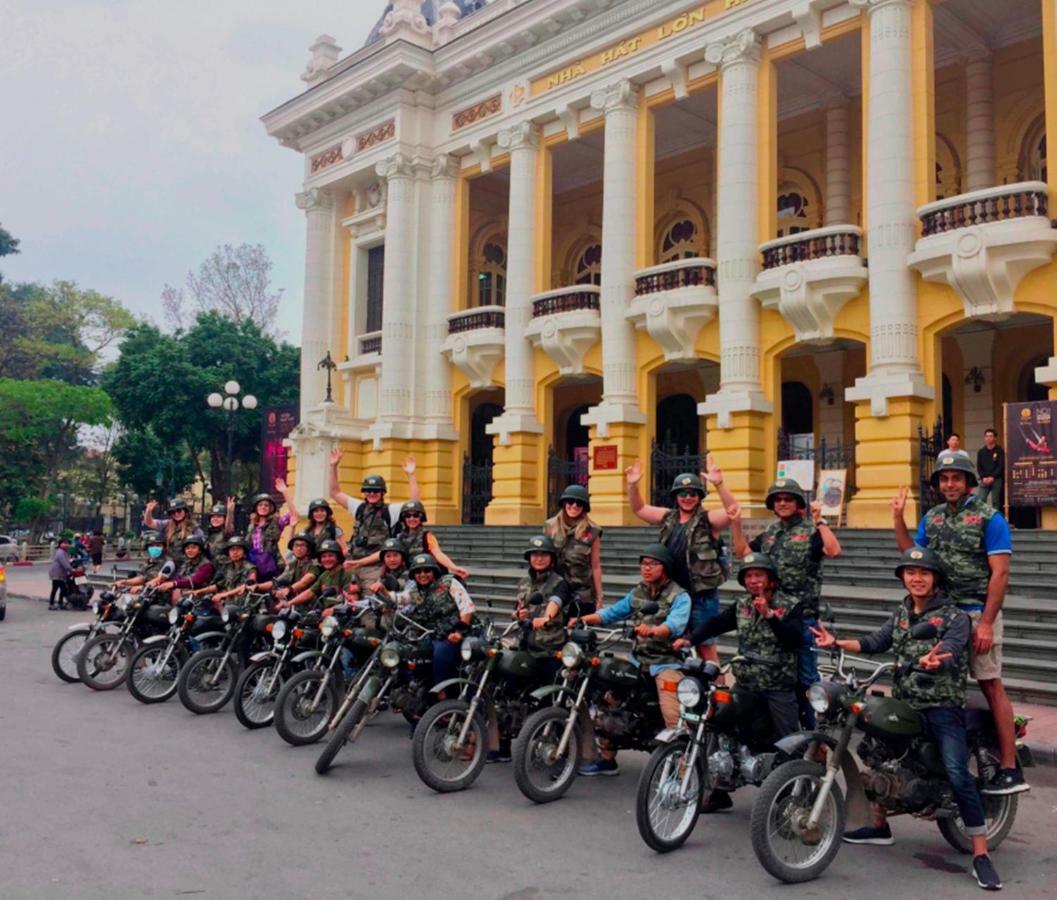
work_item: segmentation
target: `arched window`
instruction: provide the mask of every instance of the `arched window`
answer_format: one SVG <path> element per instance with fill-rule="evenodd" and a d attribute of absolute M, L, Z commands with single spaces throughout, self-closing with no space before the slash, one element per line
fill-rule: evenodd
<path fill-rule="evenodd" d="M 661 264 L 694 257 L 702 256 L 701 247 L 702 237 L 696 224 L 690 218 L 682 218 L 671 223 L 662 235 L 660 243 L 659 262 Z"/>
<path fill-rule="evenodd" d="M 576 261 L 573 274 L 575 284 L 587 284 L 600 285 L 601 279 L 602 248 L 600 244 L 596 243 L 585 248 Z"/>
<path fill-rule="evenodd" d="M 505 248 L 496 240 L 489 240 L 483 246 L 478 264 L 477 279 L 477 298 L 479 306 L 498 305 L 505 305 L 506 261 Z"/>
<path fill-rule="evenodd" d="M 809 218 L 815 211 L 809 209 L 811 203 L 804 194 L 795 189 L 779 195 L 777 205 L 778 237 L 790 236 L 810 230 L 812 226 Z"/>
<path fill-rule="evenodd" d="M 782 399 L 782 429 L 788 435 L 806 434 L 813 433 L 814 429 L 813 419 L 814 407 L 812 394 L 805 384 L 795 381 L 782 383 L 781 389 Z"/>
<path fill-rule="evenodd" d="M 935 197 L 938 200 L 956 196 L 962 193 L 962 181 L 961 162 L 952 144 L 944 135 L 936 133 L 936 174 Z"/>
<path fill-rule="evenodd" d="M 1033 129 L 1033 133 L 1029 134 L 1024 153 L 1023 180 L 1046 182 L 1048 174 L 1047 157 L 1047 137 L 1045 131 L 1039 133 Z"/>

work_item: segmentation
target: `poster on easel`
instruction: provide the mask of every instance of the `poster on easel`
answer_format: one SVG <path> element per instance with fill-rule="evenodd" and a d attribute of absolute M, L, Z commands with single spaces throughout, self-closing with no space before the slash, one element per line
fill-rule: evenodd
<path fill-rule="evenodd" d="M 814 460 L 794 459 L 796 460 L 782 460 L 778 462 L 776 479 L 793 479 L 810 496 L 814 490 L 815 468 Z"/>
<path fill-rule="evenodd" d="M 829 517 L 836 517 L 838 522 L 842 524 L 847 484 L 847 469 L 824 469 L 819 472 L 819 481 L 817 498 L 821 505 L 821 515 Z"/>

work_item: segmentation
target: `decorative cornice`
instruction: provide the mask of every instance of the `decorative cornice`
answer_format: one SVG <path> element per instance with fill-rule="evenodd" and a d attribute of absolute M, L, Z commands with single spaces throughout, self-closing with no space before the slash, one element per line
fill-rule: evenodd
<path fill-rule="evenodd" d="M 295 202 L 298 208 L 308 213 L 320 210 L 328 210 L 334 207 L 334 197 L 331 192 L 320 188 L 312 188 L 295 195 Z"/>
<path fill-rule="evenodd" d="M 457 131 L 500 112 L 502 108 L 502 95 L 498 93 L 468 107 L 458 111 L 452 115 L 452 132 Z"/>
<path fill-rule="evenodd" d="M 391 156 L 377 163 L 375 169 L 379 177 L 389 180 L 396 178 L 412 178 L 415 173 L 415 167 L 411 159 L 400 153 L 396 153 Z"/>
<path fill-rule="evenodd" d="M 315 174 L 320 171 L 340 161 L 344 158 L 342 145 L 336 145 L 311 158 L 311 174 Z"/>
<path fill-rule="evenodd" d="M 727 38 L 707 45 L 704 56 L 706 62 L 724 69 L 734 65 L 747 63 L 757 64 L 760 58 L 761 40 L 753 29 L 744 29 Z"/>
<path fill-rule="evenodd" d="M 540 136 L 540 130 L 538 126 L 531 122 L 526 121 L 518 123 L 500 131 L 497 142 L 501 148 L 512 151 L 527 148 L 534 149 L 539 146 Z"/>
<path fill-rule="evenodd" d="M 460 168 L 459 160 L 450 154 L 440 154 L 433 159 L 431 167 L 431 177 L 435 179 L 445 178 L 450 179 L 456 178 Z"/>
<path fill-rule="evenodd" d="M 885 6 L 895 5 L 899 6 L 910 7 L 912 0 L 848 0 L 850 6 L 866 9 L 870 14 Z"/>
<path fill-rule="evenodd" d="M 633 111 L 637 108 L 639 97 L 637 88 L 627 79 L 622 79 L 609 86 L 593 91 L 590 98 L 591 107 L 607 114 L 617 110 Z"/>

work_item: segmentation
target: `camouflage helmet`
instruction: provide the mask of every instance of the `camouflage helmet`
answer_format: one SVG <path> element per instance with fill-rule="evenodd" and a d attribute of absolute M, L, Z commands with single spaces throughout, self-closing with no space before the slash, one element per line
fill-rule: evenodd
<path fill-rule="evenodd" d="M 549 553 L 552 559 L 552 565 L 556 563 L 558 558 L 558 552 L 551 538 L 546 535 L 541 534 L 532 537 L 528 542 L 527 547 L 523 554 L 524 559 L 528 560 L 533 553 Z"/>
<path fill-rule="evenodd" d="M 370 474 L 365 476 L 361 485 L 361 492 L 372 491 L 379 491 L 384 494 L 387 492 L 386 482 L 382 476 L 375 474 Z"/>
<path fill-rule="evenodd" d="M 937 458 L 935 466 L 930 478 L 930 483 L 934 489 L 938 489 L 939 476 L 942 471 L 956 471 L 965 474 L 968 488 L 977 487 L 978 481 L 975 468 L 969 458 L 958 453 L 943 451 Z"/>
<path fill-rule="evenodd" d="M 559 503 L 563 505 L 568 501 L 575 501 L 581 503 L 585 513 L 590 511 L 590 499 L 588 491 L 583 485 L 577 484 L 569 484 L 562 493 L 559 499 Z"/>
<path fill-rule="evenodd" d="M 752 569 L 761 569 L 769 572 L 776 581 L 778 580 L 778 570 L 773 560 L 768 554 L 760 552 L 751 552 L 742 558 L 740 567 L 737 574 L 737 580 L 744 588 L 745 584 L 745 574 Z"/>
<path fill-rule="evenodd" d="M 936 575 L 936 587 L 944 587 L 947 577 L 947 570 L 944 563 L 937 553 L 930 549 L 914 545 L 903 552 L 896 566 L 895 571 L 896 578 L 902 581 L 903 570 L 907 568 L 919 568 L 931 571 Z"/>
<path fill-rule="evenodd" d="M 246 539 L 237 535 L 232 537 L 225 543 L 224 548 L 225 554 L 229 554 L 230 550 L 235 547 L 241 547 L 248 556 L 250 550 L 250 546 Z"/>
<path fill-rule="evenodd" d="M 399 519 L 402 521 L 410 512 L 418 513 L 421 517 L 421 522 L 425 523 L 427 519 L 427 514 L 424 506 L 419 500 L 408 500 L 401 506 Z"/>
<path fill-rule="evenodd" d="M 288 542 L 288 549 L 292 551 L 294 543 L 298 541 L 302 541 L 308 545 L 310 558 L 314 558 L 317 554 L 317 550 L 315 540 L 308 532 L 302 531 L 298 531 L 291 536 Z"/>
<path fill-rule="evenodd" d="M 324 553 L 332 553 L 337 555 L 339 564 L 344 561 L 345 555 L 339 542 L 335 540 L 325 540 L 319 543 L 318 548 L 317 556 L 321 558 Z"/>
<path fill-rule="evenodd" d="M 202 552 L 206 549 L 207 543 L 204 537 L 196 532 L 187 536 L 181 543 L 181 549 L 186 549 L 191 544 L 197 545 Z"/>
<path fill-rule="evenodd" d="M 169 514 L 179 510 L 186 512 L 190 512 L 190 509 L 187 503 L 183 498 L 178 497 L 172 499 L 167 506 L 167 510 Z"/>
<path fill-rule="evenodd" d="M 270 494 L 262 492 L 255 495 L 252 499 L 251 504 L 251 508 L 255 511 L 258 504 L 262 502 L 269 502 L 274 510 L 277 508 L 275 500 Z"/>
<path fill-rule="evenodd" d="M 696 491 L 703 498 L 706 494 L 706 488 L 699 474 L 695 473 L 681 473 L 674 478 L 670 493 L 674 498 L 679 492 L 689 490 Z"/>
<path fill-rule="evenodd" d="M 380 549 L 380 558 L 384 561 L 385 554 L 389 552 L 396 552 L 401 554 L 406 566 L 408 559 L 408 552 L 407 548 L 401 540 L 397 538 L 388 538 L 383 543 Z"/>
<path fill-rule="evenodd" d="M 410 564 L 409 569 L 409 574 L 414 575 L 416 572 L 429 569 L 435 572 L 438 576 L 443 574 L 443 569 L 431 553 L 420 553 L 415 555 Z"/>
<path fill-rule="evenodd" d="M 655 560 L 662 563 L 666 574 L 671 575 L 675 564 L 675 559 L 668 547 L 660 543 L 652 543 L 645 546 L 639 554 L 638 559 L 639 562 L 646 558 Z"/>
<path fill-rule="evenodd" d="M 768 509 L 774 511 L 774 498 L 780 494 L 787 494 L 795 497 L 798 509 L 807 509 L 807 499 L 801 486 L 796 480 L 789 478 L 778 478 L 771 484 L 766 495 L 765 504 Z"/>
<path fill-rule="evenodd" d="M 333 515 L 333 510 L 328 501 L 324 498 L 316 498 L 309 503 L 308 510 L 308 515 L 310 519 L 313 512 L 318 509 L 325 509 L 329 517 Z"/>
<path fill-rule="evenodd" d="M 209 512 L 209 517 L 220 516 L 227 517 L 227 509 L 225 505 L 221 503 L 215 503 L 211 508 Z"/>
<path fill-rule="evenodd" d="M 157 531 L 144 531 L 141 536 L 144 546 L 155 545 L 160 545 L 164 546 L 166 542 L 163 535 Z M 67 538 L 63 538 L 63 540 L 68 540 Z"/>

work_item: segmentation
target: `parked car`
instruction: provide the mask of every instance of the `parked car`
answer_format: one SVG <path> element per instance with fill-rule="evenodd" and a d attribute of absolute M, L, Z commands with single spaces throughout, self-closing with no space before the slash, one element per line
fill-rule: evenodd
<path fill-rule="evenodd" d="M 3 621 L 6 616 L 7 590 L 6 574 L 4 565 L 0 562 L 0 621 Z"/>
<path fill-rule="evenodd" d="M 17 561 L 20 557 L 20 550 L 18 542 L 15 538 L 8 535 L 0 535 L 0 562 L 5 561 Z"/>

